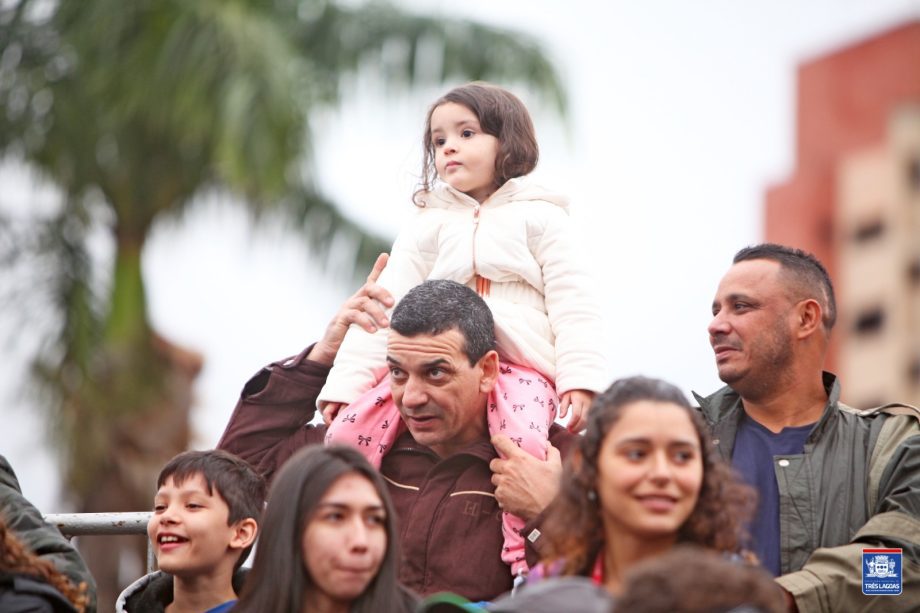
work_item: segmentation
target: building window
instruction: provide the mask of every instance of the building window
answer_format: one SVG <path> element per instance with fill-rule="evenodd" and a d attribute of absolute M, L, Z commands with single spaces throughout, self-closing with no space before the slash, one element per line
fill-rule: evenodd
<path fill-rule="evenodd" d="M 885 231 L 885 223 L 880 219 L 870 221 L 860 224 L 855 230 L 853 234 L 853 240 L 858 243 L 864 243 L 881 237 Z"/>
<path fill-rule="evenodd" d="M 834 224 L 831 215 L 823 216 L 816 222 L 814 229 L 814 235 L 821 245 L 829 249 L 832 245 L 834 240 Z"/>
<path fill-rule="evenodd" d="M 865 399 L 861 402 L 854 405 L 857 409 L 864 410 L 874 408 L 882 405 L 886 402 L 879 397 L 871 398 L 871 397 Z"/>
<path fill-rule="evenodd" d="M 885 320 L 885 315 L 884 310 L 880 307 L 876 307 L 862 312 L 857 318 L 854 327 L 854 333 L 861 335 L 865 335 L 879 333 L 884 326 Z"/>
<path fill-rule="evenodd" d="M 914 357 L 910 364 L 909 363 L 907 373 L 909 382 L 916 386 L 920 385 L 920 352 L 914 356 Z"/>
<path fill-rule="evenodd" d="M 920 286 L 920 256 L 916 256 L 910 263 L 907 270 L 908 282 L 915 287 Z"/>
<path fill-rule="evenodd" d="M 920 192 L 920 154 L 909 159 L 907 171 L 908 185 L 911 190 L 915 192 Z"/>

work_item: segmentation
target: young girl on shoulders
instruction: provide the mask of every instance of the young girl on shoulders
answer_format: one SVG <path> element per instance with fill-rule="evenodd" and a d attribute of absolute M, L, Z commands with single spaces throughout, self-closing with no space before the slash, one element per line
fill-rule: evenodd
<path fill-rule="evenodd" d="M 502 375 L 488 402 L 487 416 L 490 434 L 505 434 L 534 456 L 545 459 L 548 431 L 558 412 L 563 417 L 571 410 L 570 430 L 581 430 L 593 396 L 605 387 L 609 377 L 600 344 L 602 337 L 600 316 L 575 232 L 570 223 L 566 199 L 522 179 L 536 167 L 539 152 L 530 115 L 518 97 L 499 87 L 478 81 L 453 89 L 433 104 L 426 119 L 421 189 L 414 194 L 415 215 L 398 236 L 380 282 L 398 301 L 409 289 L 428 279 L 449 279 L 471 287 L 484 298 L 494 315 Z M 370 334 L 354 326 L 346 337 L 318 402 L 329 427 L 327 441 L 357 445 L 377 466 L 400 432 L 397 408 L 392 403 L 386 371 L 386 330 Z M 525 568 L 522 539 L 517 531 L 524 522 L 506 514 L 504 525 L 506 542 L 503 557 L 515 573 Z"/>

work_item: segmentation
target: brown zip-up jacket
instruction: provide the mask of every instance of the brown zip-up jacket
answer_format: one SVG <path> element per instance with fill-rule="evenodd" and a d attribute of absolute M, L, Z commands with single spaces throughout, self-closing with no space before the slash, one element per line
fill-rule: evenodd
<path fill-rule="evenodd" d="M 473 601 L 490 600 L 512 588 L 510 569 L 500 558 L 503 541 L 500 510 L 495 499 L 489 462 L 498 456 L 489 441 L 484 439 L 447 458 L 441 458 L 405 432 L 382 461 L 381 472 L 388 483 L 396 510 L 402 557 L 399 576 L 402 584 L 422 595 L 450 590 Z M 325 381 L 330 367 L 306 359 L 309 348 L 298 356 L 266 366 L 247 383 L 218 446 L 247 460 L 269 480 L 289 456 L 304 445 L 323 443 L 325 426 L 309 424 L 315 413 L 316 398 Z M 557 425 L 551 430 L 550 439 L 564 456 L 575 436 Z M 528 540 L 528 560 L 535 561 L 536 553 Z M 524 535 L 531 534 L 532 526 L 526 526 Z"/>

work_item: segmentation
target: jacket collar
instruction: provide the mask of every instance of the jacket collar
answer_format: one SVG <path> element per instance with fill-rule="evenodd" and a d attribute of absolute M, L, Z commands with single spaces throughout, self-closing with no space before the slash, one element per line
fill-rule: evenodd
<path fill-rule="evenodd" d="M 161 571 L 156 571 L 141 577 L 123 590 L 116 603 L 116 612 L 122 612 L 130 610 L 162 611 L 172 602 L 173 594 L 173 579 L 171 575 Z"/>
<path fill-rule="evenodd" d="M 117 599 L 115 612 L 120 613 L 128 611 L 147 611 L 151 613 L 162 611 L 173 601 L 173 575 L 158 570 L 141 577 L 124 589 Z M 242 567 L 235 570 L 231 580 L 233 588 L 236 594 L 240 594 L 249 569 Z"/>
<path fill-rule="evenodd" d="M 423 208 L 427 207 L 438 208 L 463 207 L 473 209 L 481 206 L 494 207 L 516 201 L 538 200 L 551 203 L 568 212 L 569 208 L 568 199 L 564 196 L 535 184 L 526 178 L 514 178 L 509 180 L 498 189 L 484 202 L 480 203 L 470 196 L 446 184 L 441 184 L 432 191 L 420 194 L 415 200 L 416 205 Z"/>
<path fill-rule="evenodd" d="M 476 199 L 446 184 L 441 184 L 436 189 L 421 196 L 420 203 L 425 206 L 444 207 L 452 205 L 460 205 L 475 208 L 481 205 Z M 496 204 L 511 200 L 519 192 L 524 188 L 524 183 L 517 179 L 510 179 L 493 193 L 483 204 Z"/>
<path fill-rule="evenodd" d="M 394 445 L 394 449 L 412 451 L 429 455 L 436 461 L 441 461 L 463 456 L 470 456 L 488 463 L 493 459 L 497 458 L 498 454 L 487 437 L 473 442 L 465 448 L 446 458 L 442 458 L 428 447 L 417 442 L 408 430 L 405 430 L 397 439 Z"/>
<path fill-rule="evenodd" d="M 699 405 L 704 417 L 714 430 L 719 430 L 732 423 L 736 425 L 741 416 L 743 408 L 740 395 L 729 386 L 725 386 L 705 398 L 694 392 L 693 394 Z M 822 375 L 824 386 L 828 399 L 821 417 L 808 436 L 807 444 L 817 441 L 832 425 L 838 417 L 838 405 L 840 393 L 840 384 L 838 378 L 830 372 L 824 371 Z"/>
<path fill-rule="evenodd" d="M 56 589 L 52 585 L 28 575 L 18 574 L 3 570 L 0 574 L 0 585 L 5 593 L 8 590 L 20 596 L 37 596 L 45 605 L 40 611 L 51 611 L 55 613 L 76 613 L 77 609 Z M 15 611 L 22 611 L 27 609 L 16 606 Z M 12 599 L 16 602 L 10 602 L 11 605 L 19 604 L 19 600 Z M 40 609 L 34 609 L 30 606 L 28 611 L 36 611 Z M 19 605 L 25 607 L 25 602 Z"/>

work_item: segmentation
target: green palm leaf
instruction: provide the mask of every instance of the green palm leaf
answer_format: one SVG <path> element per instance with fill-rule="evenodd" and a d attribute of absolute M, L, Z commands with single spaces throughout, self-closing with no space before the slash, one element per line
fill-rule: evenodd
<path fill-rule="evenodd" d="M 58 212 L 26 229 L 0 223 L 0 264 L 11 268 L 27 258 L 40 272 L 37 281 L 13 291 L 41 290 L 53 317 L 52 332 L 35 364 L 39 381 L 49 393 L 49 424 L 54 424 L 68 485 L 84 510 L 93 510 L 94 501 L 124 500 L 130 511 L 148 505 L 152 470 L 188 444 L 188 388 L 201 362 L 158 336 L 149 326 L 140 261 L 146 238 L 159 218 L 184 212 L 209 190 L 229 193 L 258 219 L 265 214 L 285 215 L 320 256 L 344 236 L 361 267 L 389 244 L 341 214 L 332 198 L 320 193 L 311 178 L 311 116 L 339 104 L 344 86 L 367 70 L 381 74 L 388 87 L 402 89 L 460 79 L 491 79 L 531 86 L 562 113 L 567 105 L 558 74 L 532 37 L 467 22 L 409 14 L 385 3 L 339 4 L 317 0 L 59 0 L 9 0 L 0 4 L 0 155 L 25 162 L 61 192 Z M 100 274 L 87 254 L 88 234 L 106 228 L 115 249 L 111 269 Z"/>

